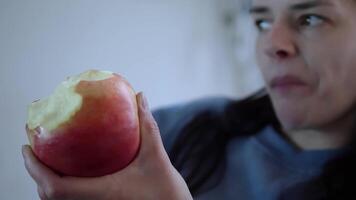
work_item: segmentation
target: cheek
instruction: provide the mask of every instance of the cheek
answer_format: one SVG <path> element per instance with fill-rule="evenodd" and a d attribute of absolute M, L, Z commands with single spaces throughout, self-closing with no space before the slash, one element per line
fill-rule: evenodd
<path fill-rule="evenodd" d="M 277 98 L 274 101 L 274 105 L 281 122 L 287 129 L 310 128 L 320 127 L 339 119 L 349 113 L 356 101 L 356 66 L 349 63 L 356 63 L 355 57 L 348 52 L 341 53 L 334 51 L 325 51 L 321 51 L 305 52 L 309 57 L 305 58 L 305 61 L 309 69 L 311 81 L 313 86 L 313 92 L 304 98 L 291 98 L 287 99 Z"/>
<path fill-rule="evenodd" d="M 312 77 L 314 81 L 317 88 L 317 94 L 320 99 L 329 104 L 332 105 L 336 102 L 344 102 L 344 99 L 355 99 L 356 93 L 355 87 L 356 85 L 356 55 L 352 52 L 355 52 L 356 48 L 352 47 L 356 45 L 349 45 L 340 41 L 340 44 L 335 44 L 333 49 L 324 45 L 319 45 L 319 49 L 313 48 L 304 48 L 307 49 L 311 49 L 309 52 L 305 51 L 308 56 L 306 59 L 308 68 L 313 72 Z"/>
<path fill-rule="evenodd" d="M 345 109 L 349 109 L 356 101 L 356 60 L 353 55 L 347 55 L 347 51 L 345 54 L 340 54 L 344 56 L 339 56 L 338 55 L 339 59 L 335 58 L 339 61 L 329 62 L 334 64 L 332 67 L 331 65 L 321 73 L 321 78 L 320 98 L 325 100 L 326 107 L 335 110 L 335 113 L 345 111 Z M 354 62 L 355 64 L 350 64 Z"/>
<path fill-rule="evenodd" d="M 301 49 L 310 71 L 314 72 L 314 80 L 318 80 L 319 94 L 324 101 L 329 101 L 329 103 L 334 103 L 336 98 L 339 101 L 344 98 L 349 98 L 354 99 L 355 95 L 356 71 L 356 43 L 354 38 L 356 33 L 356 31 L 347 27 L 342 26 L 337 29 L 332 31 L 328 34 L 318 34 L 319 37 L 316 36 L 305 38 L 303 42 L 299 42 L 302 44 Z M 352 26 L 356 27 L 356 23 Z M 304 41 L 307 39 L 308 43 Z"/>

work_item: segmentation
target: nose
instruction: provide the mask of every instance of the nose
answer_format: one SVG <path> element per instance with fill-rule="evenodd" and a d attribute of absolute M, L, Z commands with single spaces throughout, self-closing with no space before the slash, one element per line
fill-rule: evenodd
<path fill-rule="evenodd" d="M 295 40 L 295 36 L 293 35 L 293 31 L 286 24 L 275 22 L 267 33 L 266 44 L 265 52 L 270 58 L 278 60 L 282 60 L 287 59 L 293 57 L 297 54 L 297 49 Z"/>

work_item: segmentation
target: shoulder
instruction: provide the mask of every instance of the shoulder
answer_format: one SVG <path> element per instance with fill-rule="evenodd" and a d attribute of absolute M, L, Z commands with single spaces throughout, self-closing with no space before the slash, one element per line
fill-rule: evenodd
<path fill-rule="evenodd" d="M 167 106 L 157 109 L 153 111 L 153 115 L 158 125 L 165 148 L 168 149 L 172 146 L 174 141 L 178 135 L 181 129 L 188 123 L 198 114 L 203 111 L 211 111 L 222 112 L 229 103 L 234 100 L 226 97 L 209 97 L 207 98 L 202 98 L 187 102 L 180 103 L 175 105 Z"/>
<path fill-rule="evenodd" d="M 153 115 L 160 129 L 166 129 L 173 126 L 178 124 L 198 114 L 199 112 L 207 110 L 214 111 L 222 112 L 227 104 L 234 100 L 224 97 L 210 97 L 208 98 L 203 98 L 195 100 L 189 102 L 185 102 L 174 105 L 162 107 L 153 111 Z"/>

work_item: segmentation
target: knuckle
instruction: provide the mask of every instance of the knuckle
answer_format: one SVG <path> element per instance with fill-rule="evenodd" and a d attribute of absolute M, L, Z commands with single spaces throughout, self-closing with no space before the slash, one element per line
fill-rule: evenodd
<path fill-rule="evenodd" d="M 47 197 L 44 191 L 41 187 L 38 186 L 37 190 L 38 192 L 38 194 L 41 200 L 47 200 Z"/>
<path fill-rule="evenodd" d="M 148 129 L 155 132 L 159 132 L 159 128 L 155 120 L 151 119 L 146 121 L 146 125 Z"/>
<path fill-rule="evenodd" d="M 157 147 L 156 148 L 152 148 L 151 155 L 151 159 L 155 161 L 155 162 L 151 163 L 160 167 L 166 168 L 166 167 L 170 166 L 170 162 L 171 163 L 167 154 L 165 150 L 161 148 Z"/>
<path fill-rule="evenodd" d="M 60 186 L 59 184 L 55 183 L 51 183 L 47 184 L 44 190 L 45 196 L 49 199 L 54 200 L 59 199 L 63 199 L 65 196 L 65 194 L 63 190 Z"/>

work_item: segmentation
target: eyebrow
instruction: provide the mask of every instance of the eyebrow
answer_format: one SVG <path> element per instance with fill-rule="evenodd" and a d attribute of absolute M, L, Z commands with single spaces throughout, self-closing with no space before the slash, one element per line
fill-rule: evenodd
<path fill-rule="evenodd" d="M 294 11 L 300 11 L 309 9 L 321 6 L 330 6 L 331 4 L 331 2 L 330 1 L 320 0 L 312 0 L 314 1 L 310 1 L 294 4 L 289 7 L 289 10 Z M 263 6 L 252 6 L 249 11 L 250 14 L 262 14 L 269 13 L 271 12 L 270 8 Z"/>

